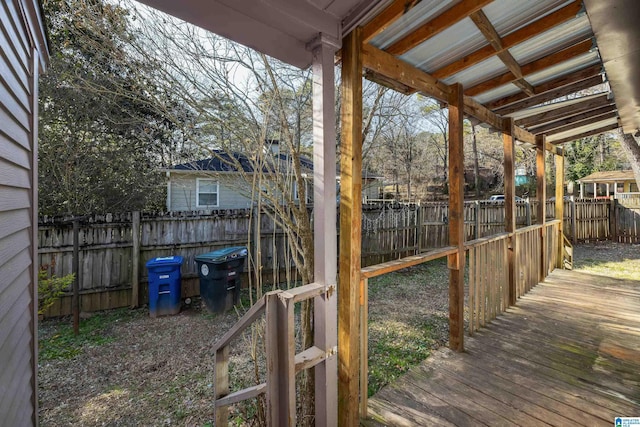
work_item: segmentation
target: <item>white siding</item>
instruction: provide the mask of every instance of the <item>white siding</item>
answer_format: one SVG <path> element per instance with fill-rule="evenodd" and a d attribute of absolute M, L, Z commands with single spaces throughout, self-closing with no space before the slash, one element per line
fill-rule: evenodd
<path fill-rule="evenodd" d="M 37 354 L 36 312 L 37 308 L 35 282 L 36 267 L 34 263 L 37 207 L 36 189 L 37 185 L 36 147 L 37 119 L 37 76 L 46 52 L 37 53 L 34 49 L 45 49 L 37 2 L 33 0 L 5 0 L 0 3 L 0 367 L 0 424 L 10 426 L 35 425 L 37 416 L 36 378 Z"/>

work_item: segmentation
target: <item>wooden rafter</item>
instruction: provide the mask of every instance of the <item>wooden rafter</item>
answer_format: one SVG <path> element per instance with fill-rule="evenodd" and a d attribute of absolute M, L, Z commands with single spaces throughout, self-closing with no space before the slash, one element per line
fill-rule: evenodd
<path fill-rule="evenodd" d="M 542 18 L 502 38 L 502 49 L 505 50 L 510 48 L 569 20 L 575 18 L 582 8 L 582 0 L 577 0 L 549 15 Z M 432 73 L 433 76 L 439 79 L 445 78 L 463 70 L 493 56 L 499 53 L 493 46 L 488 45 Z"/>
<path fill-rule="evenodd" d="M 522 75 L 524 76 L 532 74 L 563 62 L 580 55 L 587 53 L 592 49 L 593 45 L 591 38 L 589 38 L 562 50 L 551 54 L 522 66 L 521 67 Z M 465 95 L 474 96 L 488 91 L 512 82 L 517 79 L 509 72 L 480 83 L 466 90 Z"/>
<path fill-rule="evenodd" d="M 420 70 L 388 53 L 368 44 L 362 46 L 363 67 L 394 81 L 420 92 L 441 102 L 447 103 L 449 99 L 449 86 L 439 81 L 427 73 Z M 464 112 L 497 129 L 502 129 L 502 118 L 468 96 L 464 96 Z M 535 143 L 535 136 L 522 128 L 516 127 L 516 138 L 524 142 Z"/>
<path fill-rule="evenodd" d="M 529 130 L 536 135 L 545 133 L 549 133 L 557 129 L 574 123 L 578 123 L 584 120 L 612 113 L 615 114 L 617 107 L 616 109 L 615 103 L 607 106 L 594 109 L 589 111 L 576 114 L 542 125 L 531 128 Z"/>
<path fill-rule="evenodd" d="M 534 89 L 523 77 L 521 67 L 508 50 L 504 49 L 502 40 L 498 33 L 491 22 L 486 16 L 482 10 L 478 10 L 470 15 L 471 19 L 496 51 L 498 56 L 507 67 L 515 79 L 513 83 L 521 89 L 526 94 L 530 96 L 534 96 Z"/>
<path fill-rule="evenodd" d="M 546 102 L 602 83 L 602 67 L 597 64 L 567 75 L 562 76 L 534 87 L 535 96 L 528 98 L 524 93 L 519 93 L 486 103 L 485 106 L 502 114 L 506 114 Z"/>
<path fill-rule="evenodd" d="M 394 43 L 385 50 L 394 55 L 401 55 L 412 49 L 421 43 L 441 32 L 480 9 L 491 2 L 493 0 L 467 0 L 456 4 L 428 22 L 424 23 L 414 31 Z"/>
<path fill-rule="evenodd" d="M 363 43 L 368 43 L 368 42 L 387 28 L 396 20 L 413 8 L 421 0 L 395 0 L 381 12 L 372 19 L 367 24 L 363 26 L 362 35 Z"/>
<path fill-rule="evenodd" d="M 555 145 L 560 144 L 579 139 L 591 136 L 600 134 L 606 132 L 617 129 L 619 126 L 618 122 L 614 124 L 609 125 L 599 128 L 595 129 L 575 135 L 573 135 L 568 137 L 553 141 L 550 143 Z"/>
<path fill-rule="evenodd" d="M 529 116 L 516 120 L 516 124 L 527 127 L 541 124 L 556 120 L 574 114 L 591 110 L 612 104 L 612 101 L 608 99 L 608 94 L 602 94 L 602 95 L 583 101 L 564 106 L 551 110 Z"/>

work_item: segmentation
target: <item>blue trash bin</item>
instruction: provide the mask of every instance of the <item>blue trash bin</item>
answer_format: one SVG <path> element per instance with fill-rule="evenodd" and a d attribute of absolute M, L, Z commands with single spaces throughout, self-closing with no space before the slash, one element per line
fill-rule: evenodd
<path fill-rule="evenodd" d="M 183 262 L 183 257 L 179 256 L 172 256 L 168 257 L 163 257 L 153 258 L 146 263 L 148 271 L 148 285 L 149 309 L 151 317 L 179 314 L 181 305 L 181 266 Z"/>

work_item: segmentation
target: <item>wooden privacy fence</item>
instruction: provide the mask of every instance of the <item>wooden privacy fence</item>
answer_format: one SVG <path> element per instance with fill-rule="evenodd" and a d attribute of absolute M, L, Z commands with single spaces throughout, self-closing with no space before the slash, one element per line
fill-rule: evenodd
<path fill-rule="evenodd" d="M 130 305 L 134 300 L 144 304 L 147 293 L 146 261 L 155 256 L 182 255 L 183 297 L 199 294 L 195 256 L 224 247 L 249 244 L 261 250 L 251 252 L 246 271 L 252 271 L 253 265 L 258 265 L 266 281 L 275 282 L 296 276 L 286 235 L 265 212 L 258 215 L 253 209 L 209 212 L 179 212 L 160 214 L 143 214 L 138 217 L 135 213 L 96 215 L 80 219 L 79 234 L 78 284 L 82 311 L 94 311 Z M 446 203 L 427 203 L 420 205 L 379 204 L 363 204 L 362 235 L 362 266 L 369 266 L 448 246 L 448 207 Z M 609 200 L 583 199 L 565 202 L 564 230 L 573 242 L 613 239 L 622 242 L 640 242 L 640 211 Z M 73 272 L 73 229 L 71 221 L 58 218 L 42 218 L 39 227 L 39 265 L 48 265 L 51 272 L 60 277 Z M 504 202 L 475 201 L 464 203 L 465 238 L 467 242 L 504 232 Z M 536 222 L 537 201 L 529 203 L 518 202 L 516 219 L 519 229 Z M 72 299 L 70 293 L 49 309 L 46 315 L 51 316 L 70 314 Z M 549 200 L 546 205 L 547 218 L 553 218 L 555 202 Z"/>

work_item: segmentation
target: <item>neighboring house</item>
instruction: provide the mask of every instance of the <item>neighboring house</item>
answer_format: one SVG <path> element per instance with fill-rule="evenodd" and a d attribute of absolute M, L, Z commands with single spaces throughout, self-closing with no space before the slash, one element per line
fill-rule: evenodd
<path fill-rule="evenodd" d="M 255 203 L 252 201 L 250 184 L 242 175 L 249 176 L 254 174 L 254 163 L 245 155 L 237 152 L 232 154 L 222 151 L 215 151 L 215 157 L 177 165 L 165 170 L 167 178 L 167 211 L 244 209 L 252 207 Z M 379 197 L 382 184 L 381 177 L 368 171 L 363 171 L 363 198 L 375 199 Z M 308 202 L 312 202 L 313 190 L 313 161 L 306 157 L 301 157 L 301 169 L 307 183 L 306 193 Z M 277 170 L 279 174 L 291 175 L 291 159 L 287 154 L 275 152 L 274 156 L 278 161 L 278 165 L 271 168 L 265 168 L 264 172 L 268 175 L 270 171 Z M 293 200 L 298 200 L 298 191 L 297 184 L 292 177 L 291 189 Z"/>
<path fill-rule="evenodd" d="M 37 424 L 37 274 L 38 270 L 37 259 L 37 184 L 38 76 L 47 67 L 48 51 L 38 0 L 3 0 L 0 5 L 0 122 L 0 426 L 28 426 Z"/>
<path fill-rule="evenodd" d="M 579 197 L 606 197 L 615 196 L 619 193 L 637 193 L 639 189 L 632 170 L 622 170 L 618 171 L 608 171 L 596 172 L 578 180 L 580 188 Z"/>

